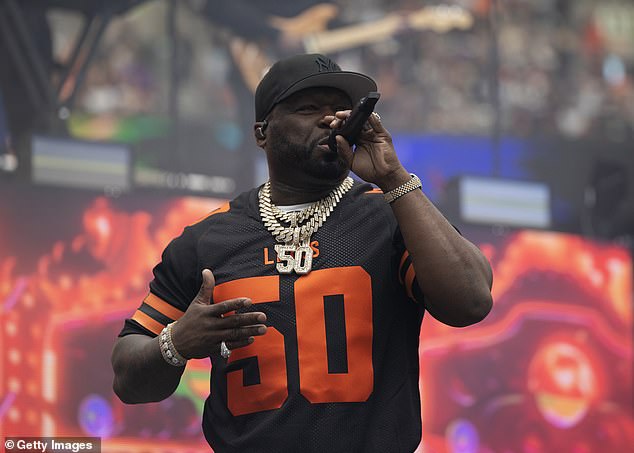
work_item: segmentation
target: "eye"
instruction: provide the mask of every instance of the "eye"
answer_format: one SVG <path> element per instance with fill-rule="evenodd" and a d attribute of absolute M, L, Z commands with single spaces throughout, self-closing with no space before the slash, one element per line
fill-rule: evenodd
<path fill-rule="evenodd" d="M 312 113 L 319 110 L 319 106 L 315 104 L 301 104 L 296 110 L 297 112 L 302 113 Z"/>

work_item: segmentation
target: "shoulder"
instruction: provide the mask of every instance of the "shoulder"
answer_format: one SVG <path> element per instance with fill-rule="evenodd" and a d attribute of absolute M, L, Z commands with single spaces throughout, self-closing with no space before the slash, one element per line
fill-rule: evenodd
<path fill-rule="evenodd" d="M 382 191 L 369 183 L 356 181 L 349 193 L 348 201 L 343 203 L 343 215 L 347 217 L 354 217 L 358 223 L 360 222 L 369 228 L 374 228 L 379 225 L 396 227 L 396 219 L 389 205 L 384 199 Z"/>
<path fill-rule="evenodd" d="M 257 192 L 260 188 L 255 188 L 242 193 L 232 200 L 224 203 L 192 224 L 188 225 L 185 229 L 196 233 L 201 234 L 214 224 L 235 220 L 236 217 L 247 216 L 253 217 L 254 213 L 254 199 L 257 204 Z"/>
<path fill-rule="evenodd" d="M 356 206 L 362 205 L 366 205 L 379 210 L 390 212 L 389 204 L 385 201 L 382 190 L 368 183 L 361 181 L 355 181 L 355 182 L 351 190 L 351 198 Z"/>
<path fill-rule="evenodd" d="M 179 235 L 172 238 L 166 247 L 164 252 L 176 251 L 180 254 L 188 251 L 195 254 L 199 244 L 202 239 L 211 237 L 212 241 L 222 241 L 222 232 L 227 230 L 228 225 L 239 223 L 244 223 L 246 216 L 252 217 L 249 199 L 252 191 L 241 194 L 231 201 L 225 202 L 193 223 L 185 226 Z M 253 195 L 257 200 L 257 189 Z"/>

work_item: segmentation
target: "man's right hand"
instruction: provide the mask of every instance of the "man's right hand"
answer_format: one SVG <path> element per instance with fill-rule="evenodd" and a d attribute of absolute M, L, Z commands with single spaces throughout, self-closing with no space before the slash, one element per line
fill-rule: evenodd
<path fill-rule="evenodd" d="M 238 313 L 228 314 L 236 310 L 250 306 L 253 302 L 248 298 L 239 298 L 231 299 L 217 303 L 213 303 L 213 292 L 215 285 L 215 281 L 212 271 L 205 268 L 202 272 L 203 281 L 199 291 L 182 317 L 172 325 L 172 341 L 176 350 L 186 359 L 207 357 L 220 352 L 220 344 L 223 340 L 229 349 L 234 349 L 252 344 L 255 336 L 265 335 L 267 329 L 265 325 L 266 315 L 261 312 Z"/>

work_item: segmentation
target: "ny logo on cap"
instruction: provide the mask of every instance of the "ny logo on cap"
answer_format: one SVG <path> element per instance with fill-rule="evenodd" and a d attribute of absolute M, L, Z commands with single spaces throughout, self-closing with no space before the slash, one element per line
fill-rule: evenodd
<path fill-rule="evenodd" d="M 315 60 L 318 66 L 319 72 L 336 72 L 341 71 L 341 68 L 333 61 L 326 57 L 319 56 Z"/>

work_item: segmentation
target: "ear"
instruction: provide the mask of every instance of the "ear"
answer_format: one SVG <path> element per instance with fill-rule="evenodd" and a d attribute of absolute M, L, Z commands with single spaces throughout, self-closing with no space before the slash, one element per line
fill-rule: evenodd
<path fill-rule="evenodd" d="M 266 142 L 266 135 L 265 131 L 266 127 L 266 121 L 262 122 L 258 122 L 254 123 L 254 128 L 253 128 L 255 140 L 256 140 L 256 144 L 263 149 Z"/>

